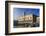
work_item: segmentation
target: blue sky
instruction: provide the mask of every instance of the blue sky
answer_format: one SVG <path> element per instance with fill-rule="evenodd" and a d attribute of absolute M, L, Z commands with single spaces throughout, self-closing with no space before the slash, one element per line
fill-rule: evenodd
<path fill-rule="evenodd" d="M 26 14 L 24 15 L 33 14 L 37 16 L 39 16 L 39 11 L 41 11 L 37 8 L 14 8 L 13 11 L 13 16 L 15 17 L 19 16 L 23 16 L 25 11 Z"/>

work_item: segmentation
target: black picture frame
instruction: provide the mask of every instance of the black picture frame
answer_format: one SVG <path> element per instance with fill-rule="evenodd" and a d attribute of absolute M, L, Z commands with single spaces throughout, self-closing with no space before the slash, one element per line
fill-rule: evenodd
<path fill-rule="evenodd" d="M 36 2 L 28 2 L 16 1 L 5 1 L 5 35 L 13 35 L 24 34 L 30 34 L 35 33 L 33 34 L 38 33 L 44 33 L 45 31 L 45 3 L 42 3 L 38 2 L 40 3 Z M 8 25 L 9 21 L 8 23 L 8 16 L 9 18 L 8 14 L 9 16 L 8 7 L 9 6 L 8 3 L 23 3 L 34 4 L 42 4 L 43 6 L 43 31 L 33 32 L 28 32 L 16 33 L 9 33 Z"/>

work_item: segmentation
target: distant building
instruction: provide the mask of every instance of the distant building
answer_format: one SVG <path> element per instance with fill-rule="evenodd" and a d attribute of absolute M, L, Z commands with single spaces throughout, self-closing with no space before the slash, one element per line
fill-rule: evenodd
<path fill-rule="evenodd" d="M 21 16 L 17 17 L 18 21 L 18 23 L 36 23 L 37 19 L 38 16 L 32 15 L 34 14 L 28 14 L 30 15 Z"/>
<path fill-rule="evenodd" d="M 14 23 L 15 27 L 38 27 L 39 25 L 39 19 L 40 21 L 39 16 L 33 15 L 34 14 L 30 14 L 28 15 L 16 17 L 17 20 L 14 20 Z"/>

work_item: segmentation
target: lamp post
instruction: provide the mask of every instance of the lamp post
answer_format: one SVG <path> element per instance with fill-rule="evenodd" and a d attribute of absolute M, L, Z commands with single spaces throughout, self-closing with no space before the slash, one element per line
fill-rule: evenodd
<path fill-rule="evenodd" d="M 24 23 L 26 28 L 26 25 L 25 20 L 26 22 L 25 17 L 26 13 L 24 11 Z"/>

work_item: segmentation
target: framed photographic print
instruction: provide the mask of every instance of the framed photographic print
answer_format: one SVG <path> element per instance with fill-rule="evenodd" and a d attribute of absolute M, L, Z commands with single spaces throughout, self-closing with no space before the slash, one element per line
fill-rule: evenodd
<path fill-rule="evenodd" d="M 13 35 L 20 34 L 24 34 L 37 33 L 44 33 L 45 31 L 45 4 L 43 3 L 31 2 L 24 2 L 20 1 L 22 2 L 18 1 L 6 1 L 5 4 L 5 34 L 8 35 Z"/>

